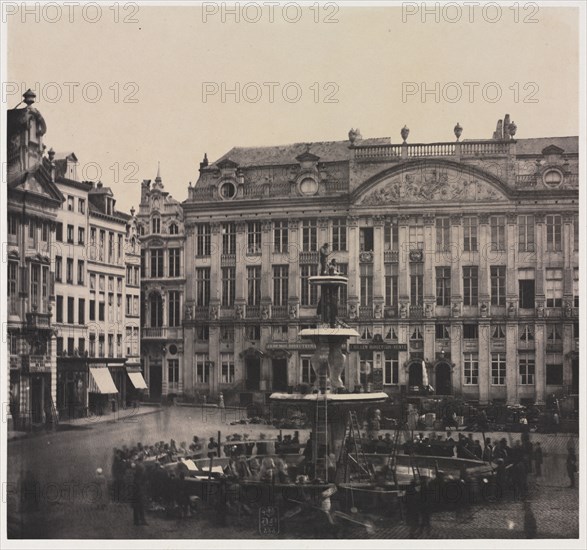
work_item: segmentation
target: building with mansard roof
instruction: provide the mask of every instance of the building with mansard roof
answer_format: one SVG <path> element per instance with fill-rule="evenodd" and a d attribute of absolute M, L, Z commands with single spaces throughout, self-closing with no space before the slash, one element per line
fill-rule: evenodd
<path fill-rule="evenodd" d="M 382 389 L 390 393 L 454 395 L 483 404 L 493 401 L 542 404 L 547 395 L 578 392 L 578 137 L 517 139 L 515 123 L 505 116 L 490 139 L 460 139 L 463 129 L 458 123 L 454 129 L 456 140 L 439 143 L 409 144 L 409 128 L 401 129 L 402 142 L 394 143 L 388 138 L 363 139 L 359 130 L 351 130 L 346 141 L 232 149 L 212 164 L 204 157 L 198 179 L 181 206 L 185 231 L 185 285 L 176 289 L 181 293 L 183 349 L 179 356 L 179 393 L 216 397 L 221 391 L 228 402 L 264 402 L 270 392 L 305 387 L 313 383 L 312 345 L 299 338 L 300 330 L 316 325 L 317 289 L 308 282 L 317 272 L 319 248 L 327 242 L 340 271 L 348 275 L 348 287 L 339 298 L 339 318 L 359 331 L 360 337 L 348 344 L 344 379 L 349 390 Z M 161 357 L 162 375 L 173 366 L 165 354 Z M 151 324 L 157 317 L 145 316 L 144 345 Z M 145 223 L 143 241 L 153 226 Z"/>

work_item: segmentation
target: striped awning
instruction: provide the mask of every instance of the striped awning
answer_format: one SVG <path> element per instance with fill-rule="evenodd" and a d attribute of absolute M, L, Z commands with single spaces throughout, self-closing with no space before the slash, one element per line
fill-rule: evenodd
<path fill-rule="evenodd" d="M 142 375 L 142 373 L 138 372 L 127 372 L 129 378 L 136 389 L 147 389 L 147 385 Z"/>
<path fill-rule="evenodd" d="M 89 369 L 91 375 L 89 383 L 89 393 L 112 394 L 119 393 L 108 368 L 106 367 L 95 367 Z"/>

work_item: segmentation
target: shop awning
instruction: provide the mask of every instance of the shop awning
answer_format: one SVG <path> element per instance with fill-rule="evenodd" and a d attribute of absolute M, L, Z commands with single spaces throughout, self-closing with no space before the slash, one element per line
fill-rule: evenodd
<path fill-rule="evenodd" d="M 142 375 L 142 373 L 138 372 L 127 372 L 129 378 L 136 389 L 147 389 L 147 385 Z"/>
<path fill-rule="evenodd" d="M 89 368 L 91 375 L 89 393 L 113 394 L 118 392 L 112 377 L 108 368 L 101 367 Z"/>

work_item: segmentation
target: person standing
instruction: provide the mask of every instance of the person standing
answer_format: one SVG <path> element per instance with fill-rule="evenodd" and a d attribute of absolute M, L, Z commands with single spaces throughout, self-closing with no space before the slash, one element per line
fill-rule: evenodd
<path fill-rule="evenodd" d="M 575 475 L 577 471 L 577 461 L 575 452 L 574 447 L 570 446 L 569 445 L 567 458 L 566 462 L 567 472 L 570 482 L 569 488 L 575 488 Z"/>
<path fill-rule="evenodd" d="M 543 455 L 540 443 L 537 442 L 534 449 L 533 453 L 534 465 L 535 473 L 536 477 L 541 477 L 542 473 L 541 469 L 543 461 Z"/>
<path fill-rule="evenodd" d="M 146 483 L 144 467 L 141 461 L 135 464 L 134 461 L 131 466 L 134 471 L 133 480 L 133 487 L 131 505 L 132 503 L 133 513 L 134 525 L 148 525 L 145 519 Z"/>

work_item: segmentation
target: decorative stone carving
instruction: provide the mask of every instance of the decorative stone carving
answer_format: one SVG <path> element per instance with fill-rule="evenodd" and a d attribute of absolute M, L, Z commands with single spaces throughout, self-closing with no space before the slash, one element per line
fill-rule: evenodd
<path fill-rule="evenodd" d="M 357 216 L 348 216 L 347 219 L 347 223 L 348 227 L 358 227 L 359 219 L 359 217 Z"/>
<path fill-rule="evenodd" d="M 408 317 L 407 316 L 408 311 L 406 303 L 401 303 L 400 308 L 400 318 L 404 319 Z"/>
<path fill-rule="evenodd" d="M 433 315 L 431 304 L 426 304 L 425 309 L 425 317 L 428 318 L 432 318 L 432 313 Z"/>
<path fill-rule="evenodd" d="M 212 234 L 219 234 L 221 229 L 221 224 L 217 222 L 214 222 L 210 224 L 210 229 Z"/>
<path fill-rule="evenodd" d="M 430 213 L 426 213 L 428 214 L 424 214 L 423 219 L 424 225 L 427 226 L 433 226 L 435 223 L 435 215 Z"/>
<path fill-rule="evenodd" d="M 288 222 L 288 229 L 291 231 L 296 231 L 299 229 L 299 225 L 300 221 L 299 219 L 290 219 Z"/>
<path fill-rule="evenodd" d="M 297 304 L 290 304 L 289 309 L 289 318 L 293 320 L 298 318 L 298 308 Z"/>
<path fill-rule="evenodd" d="M 247 223 L 243 221 L 240 221 L 236 223 L 236 232 L 239 233 L 243 233 L 246 231 L 247 227 Z"/>
<path fill-rule="evenodd" d="M 359 258 L 360 262 L 365 263 L 371 263 L 373 262 L 373 258 L 374 256 L 372 251 L 361 251 L 359 254 Z"/>
<path fill-rule="evenodd" d="M 355 304 L 350 304 L 349 307 L 349 318 L 352 320 L 357 318 L 357 305 Z"/>
<path fill-rule="evenodd" d="M 398 216 L 398 224 L 401 225 L 405 226 L 409 225 L 410 221 L 410 215 L 407 215 L 403 214 Z"/>
<path fill-rule="evenodd" d="M 443 202 L 454 201 L 502 201 L 506 199 L 503 193 L 497 191 L 491 183 L 473 178 L 470 174 L 452 169 L 442 171 L 420 169 L 422 170 L 401 174 L 397 174 L 379 185 L 373 190 L 365 194 L 359 204 L 366 205 L 396 204 L 403 201 L 419 202 L 439 201 Z"/>
<path fill-rule="evenodd" d="M 193 319 L 193 308 L 191 304 L 186 304 L 185 311 L 185 319 L 188 320 L 188 321 Z"/>
<path fill-rule="evenodd" d="M 478 213 L 479 224 L 488 224 L 490 215 L 487 213 L 480 213 L 479 215 Z"/>
<path fill-rule="evenodd" d="M 235 311 L 235 315 L 236 319 L 243 319 L 244 317 L 244 307 L 240 304 L 236 306 Z"/>
<path fill-rule="evenodd" d="M 451 313 L 453 317 L 457 317 L 460 316 L 461 310 L 460 302 L 455 302 L 452 304 Z"/>
<path fill-rule="evenodd" d="M 217 320 L 218 318 L 219 311 L 217 306 L 212 306 L 210 310 L 210 319 L 213 320 Z"/>
<path fill-rule="evenodd" d="M 385 225 L 386 221 L 386 216 L 382 215 L 376 215 L 374 216 L 373 217 L 373 225 L 376 227 L 381 227 Z"/>
<path fill-rule="evenodd" d="M 318 227 L 321 229 L 328 229 L 328 224 L 329 222 L 327 218 L 319 218 L 317 221 Z"/>
<path fill-rule="evenodd" d="M 409 253 L 409 260 L 412 262 L 422 262 L 423 260 L 423 251 L 419 249 L 415 250 L 410 250 Z"/>
<path fill-rule="evenodd" d="M 535 212 L 534 215 L 534 219 L 536 224 L 544 224 L 545 222 L 545 214 L 542 212 Z"/>
<path fill-rule="evenodd" d="M 509 304 L 508 311 L 508 317 L 513 317 L 515 314 L 515 307 L 514 302 L 510 302 Z"/>
<path fill-rule="evenodd" d="M 273 225 L 272 221 L 264 221 L 262 224 L 262 231 L 265 233 L 271 232 Z"/>
<path fill-rule="evenodd" d="M 481 317 L 487 317 L 488 311 L 488 307 L 486 303 L 484 301 L 482 304 L 481 302 L 480 311 Z"/>
<path fill-rule="evenodd" d="M 270 311 L 269 306 L 265 305 L 262 309 L 261 314 L 263 320 L 268 320 L 270 316 Z"/>
<path fill-rule="evenodd" d="M 543 318 L 545 314 L 545 311 L 543 302 L 536 302 L 536 308 L 537 316 L 541 318 Z"/>
<path fill-rule="evenodd" d="M 461 225 L 462 221 L 462 215 L 460 214 L 451 214 L 450 217 L 450 221 L 451 225 L 456 226 L 457 226 Z"/>
<path fill-rule="evenodd" d="M 518 220 L 518 213 L 516 212 L 508 212 L 506 215 L 508 225 L 509 224 L 513 224 L 513 225 L 517 224 Z"/>
<path fill-rule="evenodd" d="M 383 317 L 383 308 L 381 304 L 376 304 L 375 306 L 374 315 L 375 319 L 382 319 Z"/>
<path fill-rule="evenodd" d="M 570 301 L 566 301 L 565 304 L 565 316 L 568 317 L 572 317 L 572 302 Z"/>

